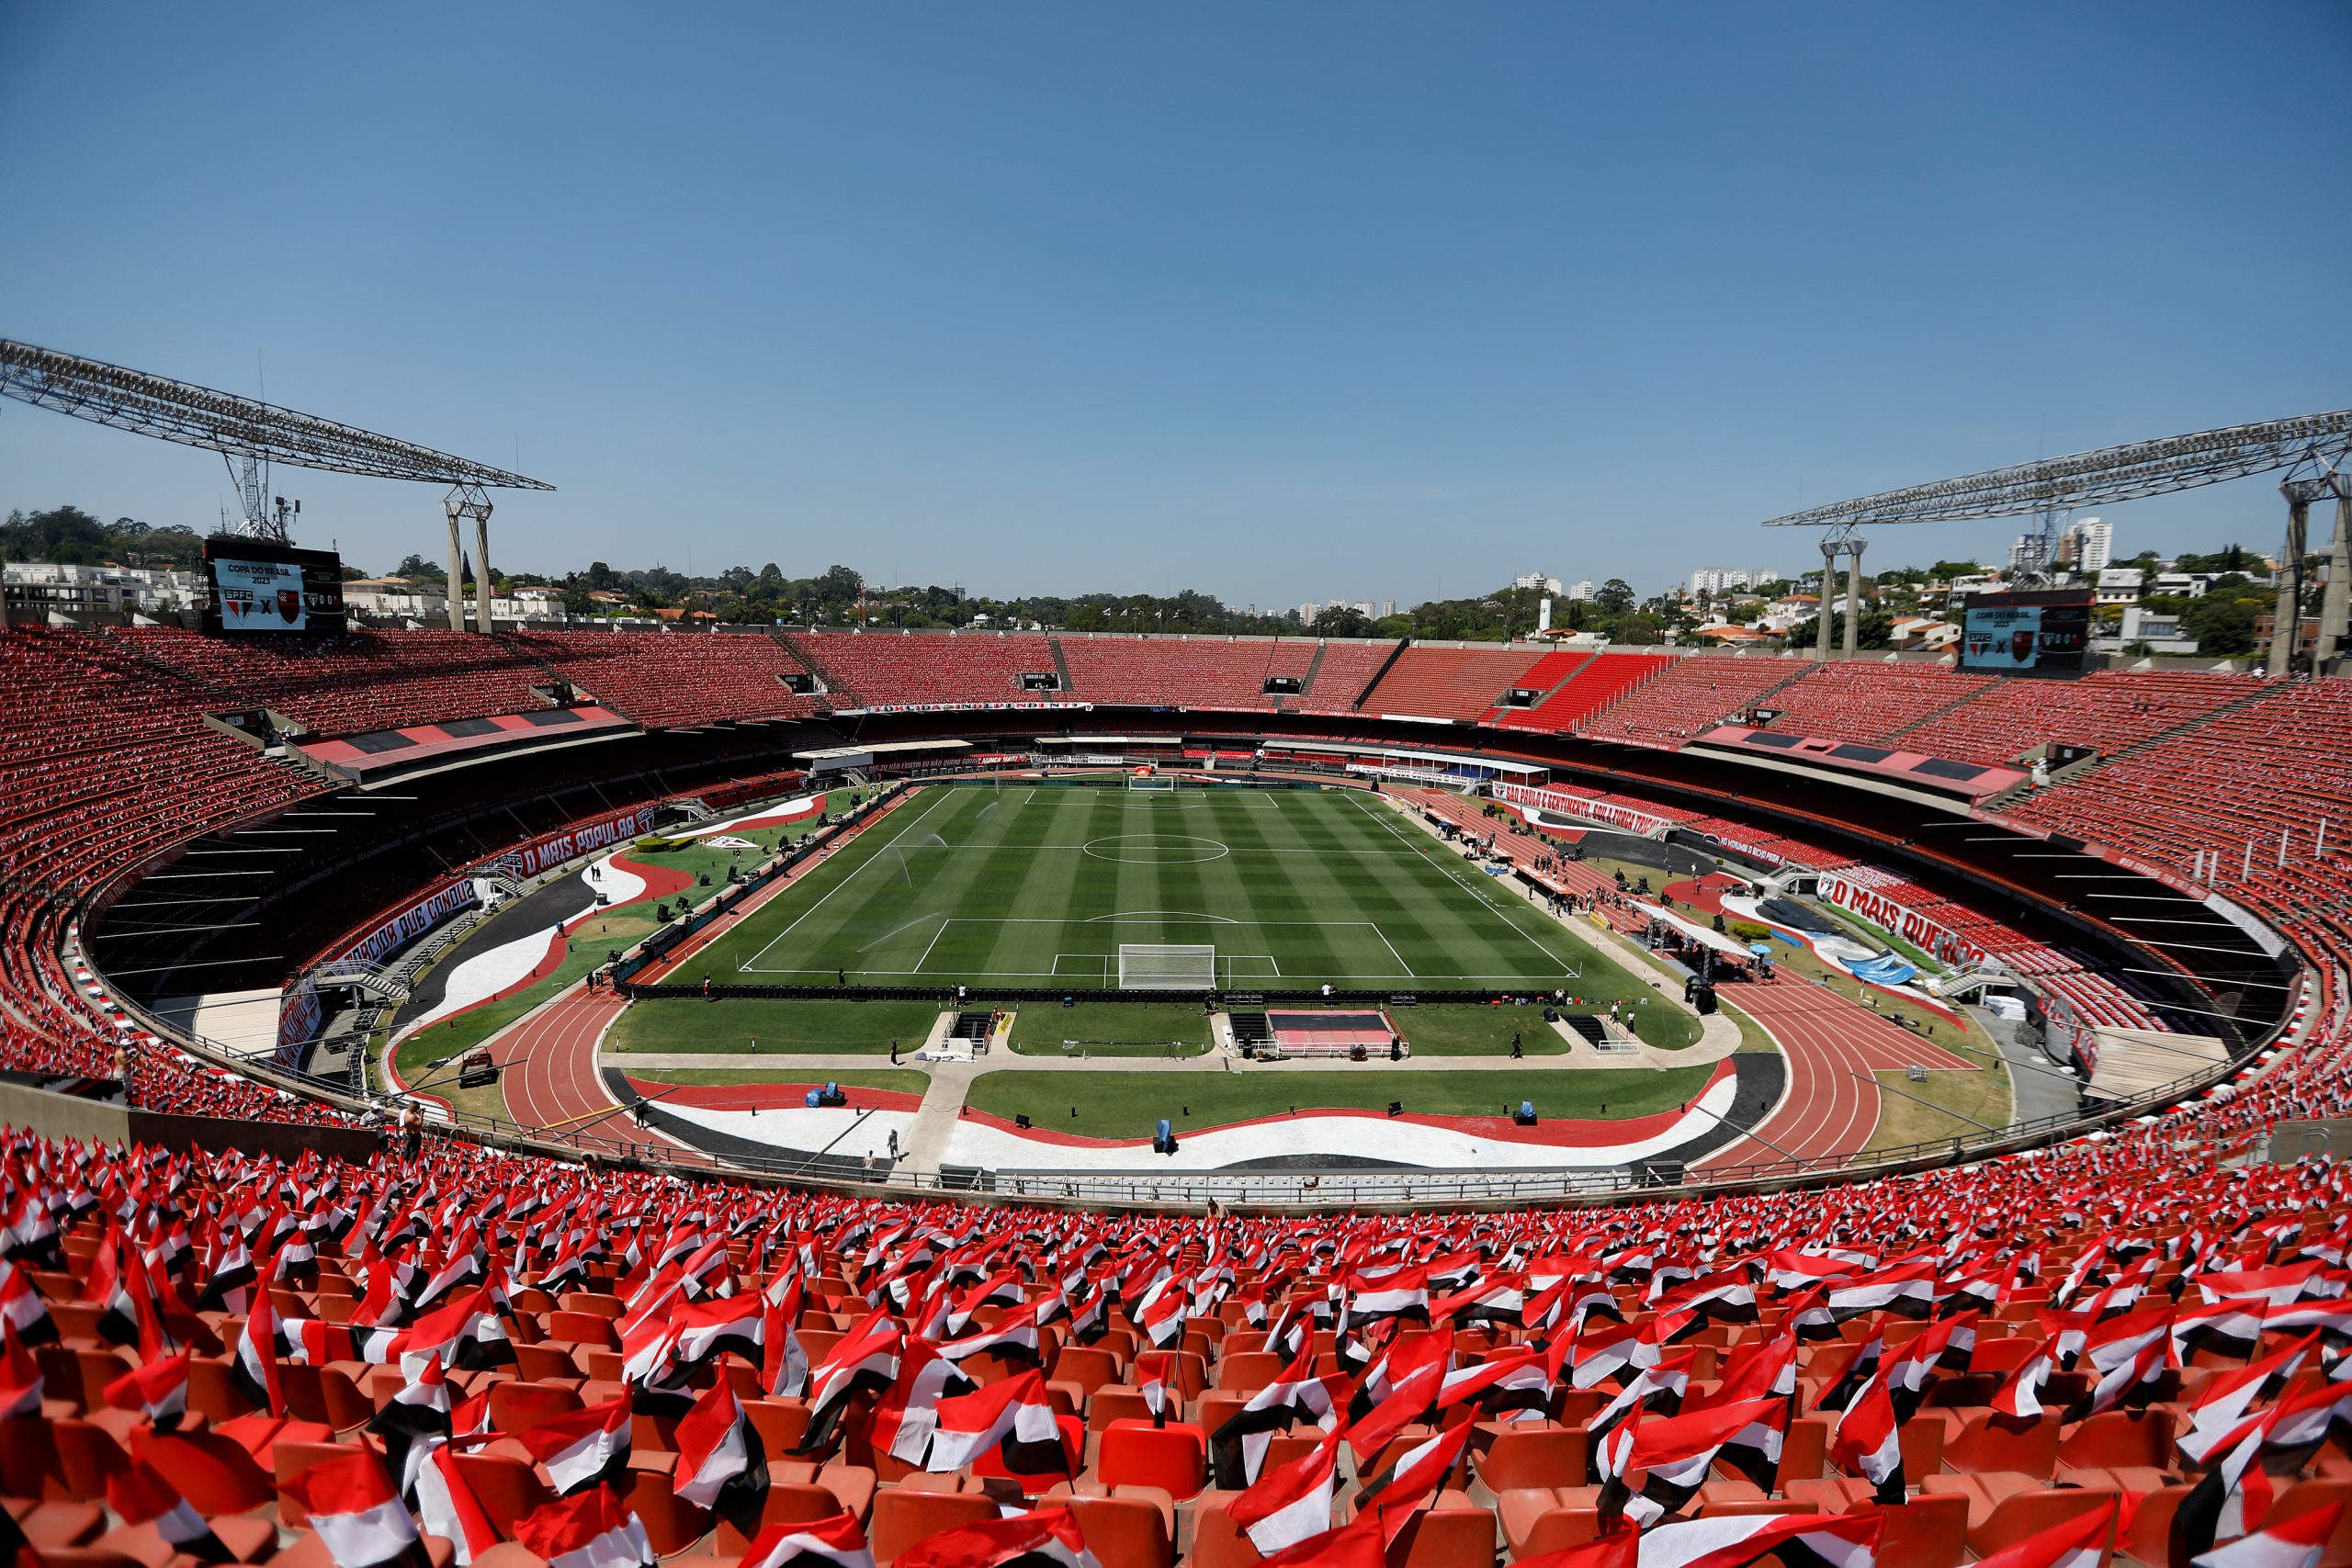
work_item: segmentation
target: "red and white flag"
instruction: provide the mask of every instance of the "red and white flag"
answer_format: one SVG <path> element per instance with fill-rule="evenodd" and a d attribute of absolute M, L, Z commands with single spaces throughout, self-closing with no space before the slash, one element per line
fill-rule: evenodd
<path fill-rule="evenodd" d="M 1637 1568 L 1740 1568 L 1770 1554 L 1790 1568 L 1873 1568 L 1886 1517 L 1882 1513 L 1828 1515 L 1748 1515 L 1701 1518 L 1645 1531 L 1638 1541 Z"/>
<path fill-rule="evenodd" d="M 2317 1568 L 2330 1540 L 2342 1518 L 2346 1505 L 2339 1502 L 2297 1516 L 2190 1559 L 2196 1568 Z"/>
<path fill-rule="evenodd" d="M 315 1463 L 282 1484 L 309 1515 L 311 1525 L 340 1568 L 366 1568 L 395 1559 L 418 1545 L 417 1527 L 372 1451 L 357 1448 L 349 1456 Z"/>
<path fill-rule="evenodd" d="M 41 1414 L 45 1380 L 35 1359 L 28 1353 L 12 1323 L 0 1316 L 0 1419 L 26 1417 L 38 1418 Z M 176 1358 L 182 1364 L 181 1381 L 184 1387 L 186 1355 Z M 106 1391 L 109 1404 L 114 1401 L 113 1384 Z"/>
<path fill-rule="evenodd" d="M 1845 1410 L 1840 1413 L 1829 1444 L 1829 1457 L 1849 1473 L 1871 1481 L 1876 1488 L 1876 1500 L 1885 1506 L 1900 1506 L 1905 1499 L 1905 1486 L 1897 1421 L 1885 1380 L 1874 1377 Z"/>
<path fill-rule="evenodd" d="M 1385 1568 L 1388 1543 L 1375 1518 L 1368 1515 L 1300 1542 L 1265 1559 L 1259 1568 Z M 1595 1568 L 1633 1568 L 1630 1557 L 1624 1564 L 1601 1564 Z"/>
<path fill-rule="evenodd" d="M 2112 1498 L 2103 1506 L 2095 1506 L 2080 1517 L 2038 1532 L 1980 1560 L 1975 1568 L 2098 1568 L 2106 1554 L 2120 1512 Z"/>
<path fill-rule="evenodd" d="M 757 1527 L 770 1484 L 767 1459 L 761 1438 L 727 1379 L 721 1375 L 676 1425 L 674 1438 L 677 1454 L 673 1474 L 673 1494 L 728 1520 L 741 1530 Z"/>
<path fill-rule="evenodd" d="M 1227 1515 L 1261 1553 L 1271 1554 L 1329 1530 L 1336 1490 L 1340 1434 L 1329 1431 L 1312 1451 L 1269 1470 L 1253 1484 L 1227 1505 Z"/>
<path fill-rule="evenodd" d="M 1043 1372 L 1033 1368 L 969 1393 L 939 1399 L 923 1468 L 933 1473 L 952 1473 L 1000 1447 L 1005 1469 L 1014 1475 L 1060 1474 L 1074 1477 L 1075 1468 L 1064 1446 Z"/>
<path fill-rule="evenodd" d="M 628 1462 L 631 1446 L 632 1413 L 627 1394 L 617 1399 L 551 1418 L 511 1436 L 547 1469 L 560 1498 L 582 1494 L 617 1473 Z"/>
<path fill-rule="evenodd" d="M 627 1509 L 609 1487 L 599 1485 L 578 1495 L 546 1504 L 514 1527 L 514 1540 L 555 1568 L 655 1568 L 658 1559 L 642 1524 L 634 1513 Z"/>
<path fill-rule="evenodd" d="M 1476 1426 L 1464 1419 L 1408 1450 L 1387 1469 L 1362 1481 L 1356 1506 L 1359 1514 L 1369 1511 L 1380 1518 L 1385 1535 L 1393 1542 L 1420 1506 L 1437 1495 L 1459 1463 Z"/>
<path fill-rule="evenodd" d="M 127 1524 L 153 1522 L 161 1538 L 175 1550 L 210 1562 L 228 1562 L 235 1557 L 186 1499 L 142 1459 L 132 1459 L 128 1468 L 107 1478 L 106 1487 L 107 1502 Z M 342 1568 L 359 1568 L 337 1556 Z"/>
<path fill-rule="evenodd" d="M 738 1568 L 875 1568 L 874 1559 L 864 1532 L 854 1516 L 843 1512 L 820 1521 L 769 1524 L 752 1540 Z"/>
<path fill-rule="evenodd" d="M 998 1568 L 1019 1560 L 1035 1559 L 1038 1568 L 1102 1568 L 1088 1548 L 1075 1516 L 1067 1508 L 1036 1511 L 973 1524 L 935 1534 L 908 1548 L 895 1559 L 894 1568 Z"/>
<path fill-rule="evenodd" d="M 184 1416 L 191 1356 L 184 1352 L 154 1359 L 114 1380 L 103 1390 L 106 1402 L 110 1407 L 141 1413 L 159 1433 L 174 1431 Z"/>
<path fill-rule="evenodd" d="M 413 1491 L 417 1512 L 427 1532 L 451 1540 L 457 1562 L 465 1566 L 498 1541 L 498 1536 L 484 1509 L 457 1464 L 455 1455 L 447 1442 L 428 1439 L 421 1450 L 410 1450 L 416 1461 Z"/>

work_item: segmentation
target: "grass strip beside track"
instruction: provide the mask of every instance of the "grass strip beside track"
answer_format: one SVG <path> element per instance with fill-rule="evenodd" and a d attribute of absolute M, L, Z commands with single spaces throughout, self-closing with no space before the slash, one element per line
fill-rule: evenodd
<path fill-rule="evenodd" d="M 730 998 L 710 1003 L 696 998 L 635 1003 L 621 1015 L 606 1043 L 608 1052 L 742 1053 L 763 1055 L 887 1054 L 895 1037 L 907 1055 L 922 1047 L 942 1008 L 930 1002 Z"/>
<path fill-rule="evenodd" d="M 1653 1072 L 1585 1071 L 1565 1068 L 1460 1074 L 1385 1073 L 1369 1063 L 1359 1073 L 1262 1071 L 1218 1075 L 997 1071 L 973 1079 L 967 1105 L 1006 1119 L 1026 1113 L 1041 1130 L 1114 1139 L 1149 1138 L 1161 1116 L 1173 1120 L 1179 1131 L 1286 1114 L 1292 1107 L 1385 1111 L 1390 1100 L 1401 1100 L 1408 1114 L 1498 1116 L 1530 1100 L 1543 1119 L 1614 1120 L 1677 1110 L 1704 1088 L 1713 1067 L 1677 1068 Z"/>
<path fill-rule="evenodd" d="M 1080 1002 L 1068 1008 L 1055 1003 L 1025 1003 L 1017 1010 L 1012 1032 L 1012 1048 L 1022 1055 L 1057 1056 L 1080 1055 L 1155 1056 L 1170 1055 L 1169 1043 L 1176 1043 L 1175 1055 L 1194 1055 L 1207 1051 L 1210 1042 L 1209 1020 L 1199 1006 L 1191 1004 L 1164 1005 Z M 1065 1049 L 1065 1043 L 1073 1041 L 1079 1045 Z"/>

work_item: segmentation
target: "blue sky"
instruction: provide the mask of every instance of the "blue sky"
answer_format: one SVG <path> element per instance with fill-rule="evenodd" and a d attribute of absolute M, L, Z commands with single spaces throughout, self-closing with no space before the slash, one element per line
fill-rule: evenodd
<path fill-rule="evenodd" d="M 1754 525 L 1795 506 L 2064 451 L 2349 403 L 2352 101 L 2324 86 L 2352 65 L 2352 6 L 2310 5 L 1410 6 L 80 6 L 0 0 L 1 334 L 247 392 L 547 478 L 560 492 L 502 500 L 492 545 L 500 566 L 854 564 L 875 580 L 960 581 L 974 592 L 1206 589 L 1238 603 L 1464 593 L 1532 568 L 1654 588 L 1697 565 L 1805 565 L 1810 539 Z M 229 492 L 218 460 L 0 401 L 0 507 L 55 504 L 209 526 Z M 306 530 L 372 569 L 438 543 L 438 497 L 424 488 L 279 470 Z M 2124 551 L 2278 542 L 2276 491 L 2258 480 L 2111 511 Z M 1872 563 L 1998 550 L 2014 524 L 1883 534 Z"/>

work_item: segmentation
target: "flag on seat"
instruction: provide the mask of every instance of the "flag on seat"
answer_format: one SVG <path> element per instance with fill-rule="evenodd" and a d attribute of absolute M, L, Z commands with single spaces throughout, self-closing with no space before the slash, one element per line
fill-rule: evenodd
<path fill-rule="evenodd" d="M 616 1400 L 555 1416 L 511 1436 L 547 1469 L 560 1497 L 572 1497 L 617 1476 L 628 1462 L 631 1448 L 632 1413 L 627 1394 Z"/>
<path fill-rule="evenodd" d="M 249 1314 L 232 1351 L 229 1369 L 231 1380 L 252 1404 L 269 1414 L 282 1416 L 288 1414 L 278 1375 L 279 1350 L 277 1319 L 269 1293 L 266 1289 L 255 1292 Z"/>
<path fill-rule="evenodd" d="M 0 1315 L 0 1418 L 40 1417 L 46 1382 L 34 1359 L 28 1353 L 12 1323 Z M 113 1403 L 113 1385 L 107 1389 L 107 1403 Z"/>
<path fill-rule="evenodd" d="M 185 1416 L 190 1356 L 186 1351 L 154 1359 L 110 1382 L 102 1392 L 107 1406 L 142 1414 L 157 1432 L 174 1432 Z M 39 1415 L 37 1384 L 32 1415 Z"/>
<path fill-rule="evenodd" d="M 234 1555 L 187 1500 L 143 1459 L 132 1459 L 127 1468 L 106 1479 L 107 1502 L 127 1524 L 153 1522 L 162 1539 L 175 1551 L 212 1562 L 234 1562 Z M 358 1568 L 357 1564 L 346 1563 L 338 1556 L 342 1568 Z"/>
<path fill-rule="evenodd" d="M 1460 1461 L 1476 1427 L 1466 1419 L 1445 1430 L 1435 1434 L 1405 1452 L 1387 1469 L 1362 1480 L 1356 1505 L 1359 1515 L 1368 1510 L 1382 1520 L 1383 1531 L 1392 1543 L 1418 1509 L 1440 1491 Z"/>
<path fill-rule="evenodd" d="M 2118 1522 L 2119 1509 L 2112 1500 L 2104 1506 L 2095 1506 L 2078 1517 L 2044 1529 L 1980 1560 L 1975 1568 L 2098 1568 L 2108 1551 L 2110 1532 Z"/>
<path fill-rule="evenodd" d="M 2346 1509 L 2340 1501 L 2259 1530 L 2191 1559 L 2195 1568 L 2316 1568 Z"/>
<path fill-rule="evenodd" d="M 623 1506 L 610 1487 L 597 1485 L 577 1495 L 548 1503 L 519 1522 L 514 1529 L 514 1540 L 555 1568 L 655 1568 L 658 1559 L 641 1521 Z"/>
<path fill-rule="evenodd" d="M 1884 1381 L 1875 1377 L 1838 1416 L 1827 1450 L 1832 1460 L 1851 1474 L 1870 1480 L 1876 1487 L 1876 1501 L 1884 1506 L 1899 1506 L 1905 1501 L 1905 1484 L 1895 1411 Z"/>
<path fill-rule="evenodd" d="M 1770 1489 L 1788 1412 L 1786 1401 L 1758 1400 L 1674 1416 L 1645 1416 L 1637 1411 L 1605 1438 L 1597 1452 L 1603 1481 L 1598 1505 L 1604 1528 L 1622 1514 L 1645 1524 L 1679 1510 L 1694 1495 L 1719 1456 Z"/>
<path fill-rule="evenodd" d="M 874 1559 L 864 1532 L 854 1516 L 845 1512 L 820 1521 L 771 1524 L 752 1539 L 738 1568 L 875 1568 Z"/>
<path fill-rule="evenodd" d="M 994 1449 L 1000 1449 L 1005 1470 L 1015 1475 L 1059 1474 L 1074 1478 L 1074 1467 L 1065 1447 L 1042 1371 L 1033 1368 L 969 1393 L 939 1399 L 923 1467 L 932 1473 L 952 1473 Z"/>
<path fill-rule="evenodd" d="M 677 1456 L 673 1473 L 673 1491 L 678 1496 L 715 1514 L 748 1536 L 756 1529 L 768 1494 L 770 1477 L 764 1446 L 728 1380 L 721 1376 L 678 1423 L 673 1435 Z"/>
<path fill-rule="evenodd" d="M 1227 1516 L 1262 1554 L 1271 1554 L 1329 1530 L 1336 1487 L 1340 1434 L 1333 1429 L 1310 1451 L 1271 1470 L 1227 1505 Z"/>
<path fill-rule="evenodd" d="M 368 1568 L 398 1559 L 422 1561 L 418 1532 L 408 1511 L 372 1451 L 357 1448 L 349 1456 L 315 1463 L 282 1484 L 308 1514 L 311 1526 L 340 1568 Z"/>
<path fill-rule="evenodd" d="M 1272 1435 L 1305 1421 L 1329 1432 L 1336 1424 L 1335 1386 L 1341 1382 L 1338 1374 L 1313 1375 L 1315 1354 L 1311 1339 L 1303 1341 L 1298 1351 L 1275 1380 L 1258 1391 L 1209 1437 L 1210 1455 L 1216 1486 L 1227 1490 L 1241 1490 L 1257 1482 Z"/>
<path fill-rule="evenodd" d="M 411 1490 L 426 1532 L 450 1540 L 461 1568 L 497 1542 L 498 1537 L 486 1511 L 458 1466 L 453 1450 L 445 1440 L 426 1439 L 409 1450 L 414 1477 Z"/>
<path fill-rule="evenodd" d="M 1073 1514 L 1065 1508 L 1036 1511 L 968 1525 L 935 1534 L 903 1551 L 895 1560 L 894 1568 L 1002 1568 L 1016 1562 L 1034 1563 L 1035 1568 L 1102 1568 L 1086 1545 L 1082 1530 Z"/>
<path fill-rule="evenodd" d="M 1746 1515 L 1701 1518 L 1645 1531 L 1638 1540 L 1638 1568 L 1741 1568 L 1770 1554 L 1787 1568 L 1874 1568 L 1886 1517 L 1872 1513 L 1858 1515 Z"/>
<path fill-rule="evenodd" d="M 1364 1515 L 1344 1526 L 1311 1537 L 1265 1559 L 1258 1568 L 1384 1568 L 1388 1545 L 1376 1519 Z M 1630 1559 L 1623 1564 L 1606 1564 L 1600 1568 L 1633 1568 Z"/>

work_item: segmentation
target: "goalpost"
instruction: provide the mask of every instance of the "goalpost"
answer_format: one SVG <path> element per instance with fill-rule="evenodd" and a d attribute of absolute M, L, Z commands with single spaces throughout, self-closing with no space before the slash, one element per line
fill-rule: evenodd
<path fill-rule="evenodd" d="M 1126 788 L 1132 792 L 1152 792 L 1156 793 L 1173 792 L 1177 786 L 1177 780 L 1170 776 L 1152 774 L 1148 775 L 1129 775 L 1126 780 Z"/>
<path fill-rule="evenodd" d="M 1214 944 L 1168 944 L 1122 943 L 1118 954 L 1118 988 L 1127 989 L 1216 990 L 1215 976 L 1216 951 Z"/>

